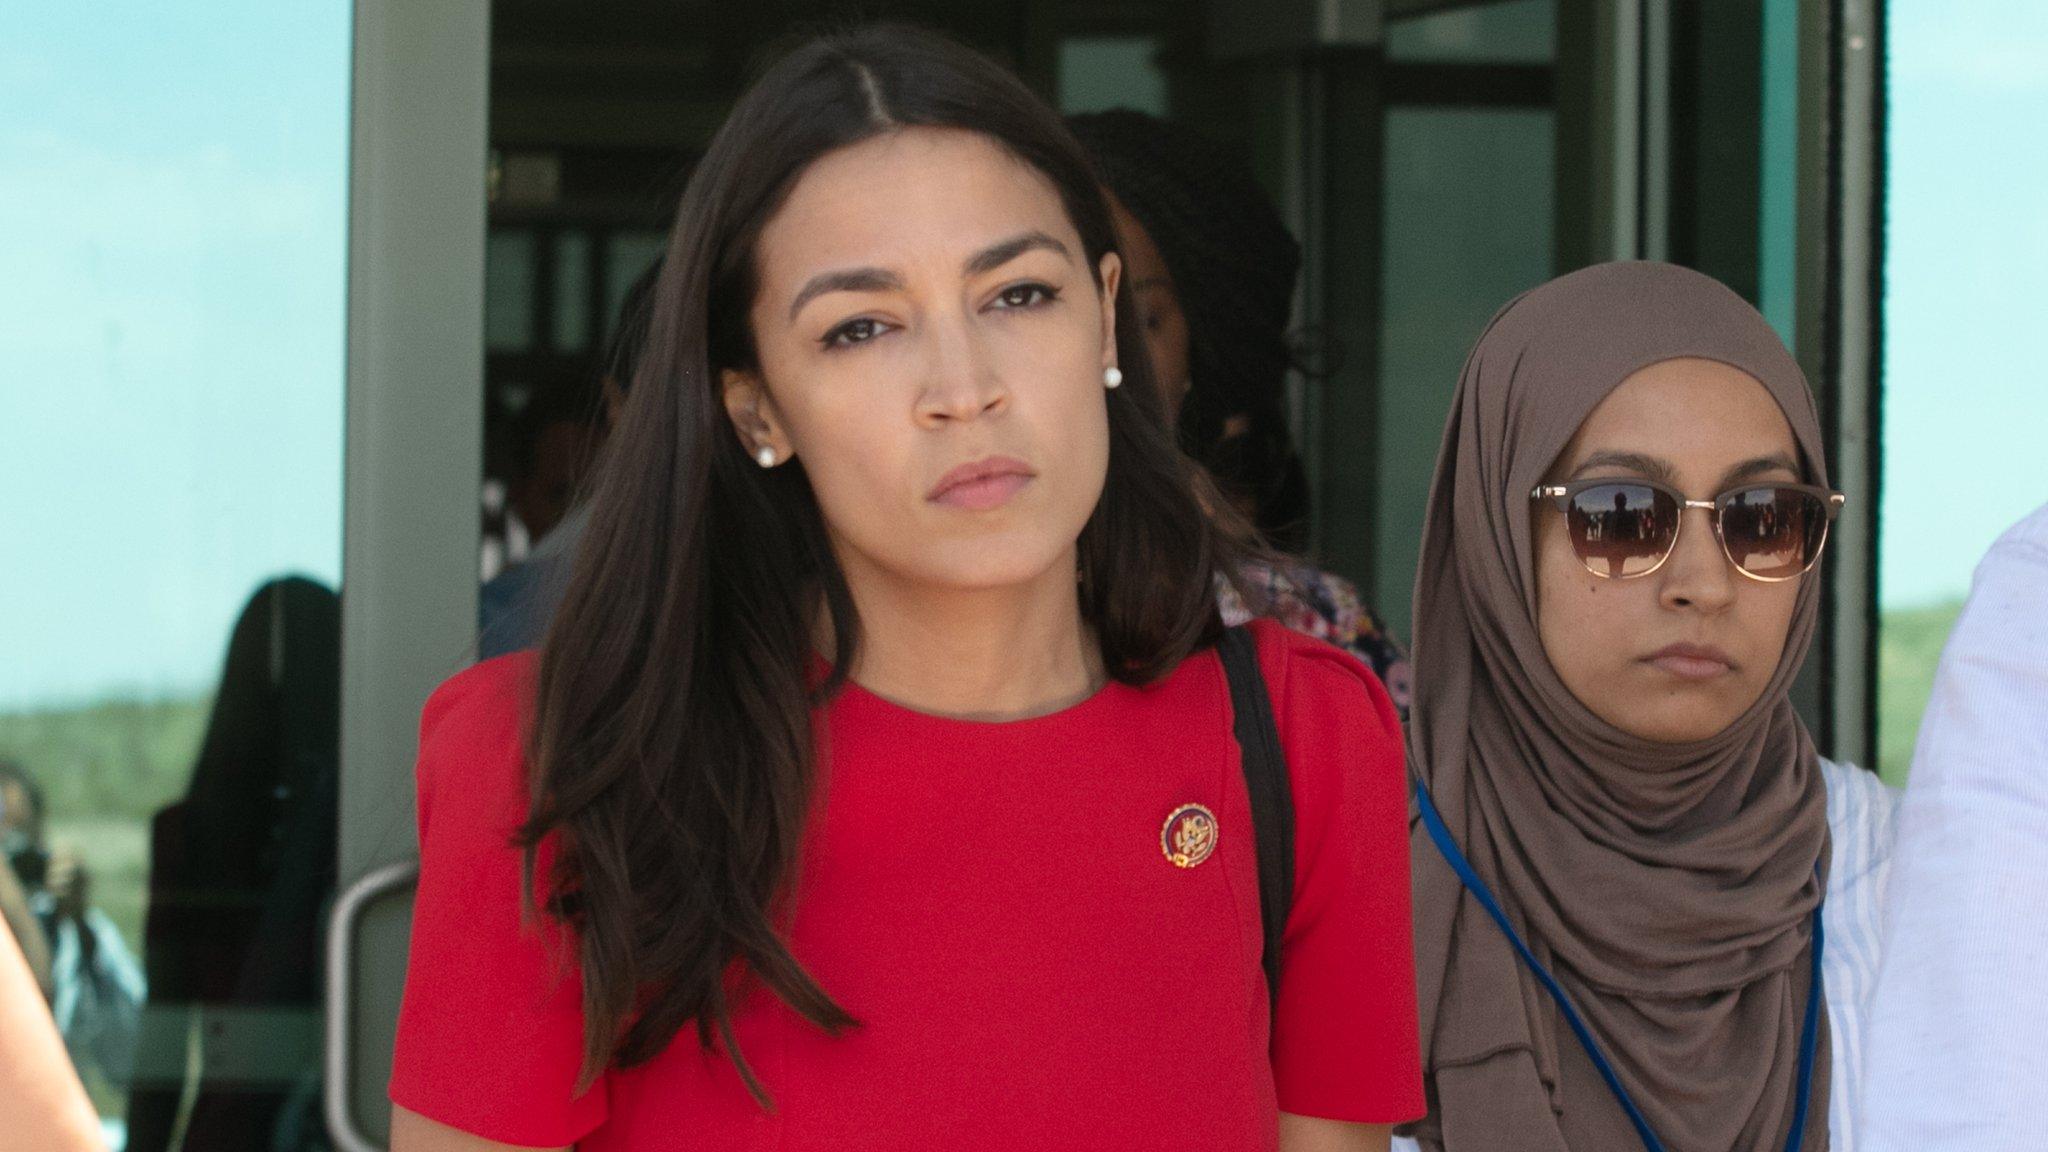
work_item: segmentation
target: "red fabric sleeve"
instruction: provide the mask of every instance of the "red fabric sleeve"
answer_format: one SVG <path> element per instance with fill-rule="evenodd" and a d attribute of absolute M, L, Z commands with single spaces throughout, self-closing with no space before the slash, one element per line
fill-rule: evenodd
<path fill-rule="evenodd" d="M 573 1094 L 583 1043 L 580 978 L 570 937 L 538 913 L 525 917 L 520 898 L 521 854 L 511 841 L 529 806 L 521 735 L 534 665 L 530 653 L 486 662 L 451 679 L 436 691 L 424 709 L 417 775 L 421 873 L 414 909 L 406 985 L 399 1020 L 390 1097 L 395 1103 L 430 1119 L 493 1141 L 532 1146 L 571 1145 L 600 1125 L 608 1112 L 603 1076 L 581 1097 Z M 536 874 L 544 875 L 548 853 L 544 844 Z"/>
<path fill-rule="evenodd" d="M 1403 743 L 1398 718 L 1384 688 L 1364 665 L 1335 648 L 1262 620 L 1254 626 L 1290 772 L 1296 809 L 1296 868 L 1292 906 L 1283 941 L 1279 999 L 1271 1051 L 1280 1109 L 1293 1114 L 1354 1122 L 1388 1124 L 1416 1119 L 1424 1113 L 1414 971 Z"/>

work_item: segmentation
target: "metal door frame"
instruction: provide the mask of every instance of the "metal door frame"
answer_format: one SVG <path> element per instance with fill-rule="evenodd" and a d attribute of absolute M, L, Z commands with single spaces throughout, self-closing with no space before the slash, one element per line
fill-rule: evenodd
<path fill-rule="evenodd" d="M 483 274 L 490 6 L 488 0 L 355 0 L 349 207 L 339 881 L 344 894 L 329 985 L 327 1119 L 338 1148 L 376 1148 L 389 1124 L 384 1092 L 406 943 L 402 909 L 362 887 L 415 859 L 413 765 L 420 707 L 433 686 L 467 661 L 475 636 L 481 459 Z"/>

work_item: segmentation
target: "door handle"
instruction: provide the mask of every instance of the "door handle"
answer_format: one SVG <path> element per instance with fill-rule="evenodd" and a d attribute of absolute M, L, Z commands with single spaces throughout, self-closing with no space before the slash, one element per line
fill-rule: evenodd
<path fill-rule="evenodd" d="M 337 1152 L 386 1152 L 357 1127 L 351 1111 L 352 982 L 356 932 L 363 912 L 372 902 L 415 883 L 420 869 L 417 861 L 407 860 L 384 865 L 367 873 L 341 893 L 331 913 L 326 942 L 327 983 L 324 1040 L 324 1120 Z"/>

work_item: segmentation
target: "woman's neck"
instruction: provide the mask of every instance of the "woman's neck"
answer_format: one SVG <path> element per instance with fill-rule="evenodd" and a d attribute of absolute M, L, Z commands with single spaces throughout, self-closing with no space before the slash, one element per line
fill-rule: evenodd
<path fill-rule="evenodd" d="M 964 719 L 995 721 L 1022 719 L 1058 711 L 1091 696 L 1105 680 L 1099 644 L 1081 616 L 1071 558 L 1042 577 L 1022 584 L 966 591 L 905 582 L 871 570 L 846 574 L 861 621 L 861 641 L 851 679 L 872 694 L 919 711 Z"/>

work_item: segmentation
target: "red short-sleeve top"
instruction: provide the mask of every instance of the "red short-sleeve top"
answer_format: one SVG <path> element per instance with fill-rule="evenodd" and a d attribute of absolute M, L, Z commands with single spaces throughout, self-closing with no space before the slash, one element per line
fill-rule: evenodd
<path fill-rule="evenodd" d="M 1112 683 L 1069 710 L 1015 723 L 977 723 L 918 714 L 850 685 L 820 712 L 828 758 L 792 890 L 786 935 L 794 956 L 860 1025 L 831 1037 L 758 988 L 735 1007 L 735 1036 L 775 1103 L 759 1107 L 722 1054 L 704 1051 L 689 1028 L 648 1064 L 606 1071 L 586 1093 L 573 1092 L 583 1040 L 577 965 L 565 929 L 521 920 L 519 852 L 509 844 L 528 797 L 520 740 L 533 672 L 530 655 L 487 662 L 450 679 L 426 705 L 418 770 L 421 873 L 390 1096 L 409 1111 L 499 1142 L 586 1149 L 902 1150 L 907 1148 L 1260 1150 L 1275 1147 L 1278 1111 L 1360 1122 L 1399 1123 L 1423 1112 L 1413 971 L 1403 755 L 1395 713 L 1377 679 L 1340 651 L 1265 622 L 1253 625 L 1289 765 L 1297 811 L 1295 892 L 1285 936 L 1278 1016 L 1268 1009 L 1250 815 L 1220 660 L 1207 650 L 1147 688 Z M 1196 803 L 1215 814 L 1211 854 L 1189 867 L 1169 860 L 1168 817 Z"/>

